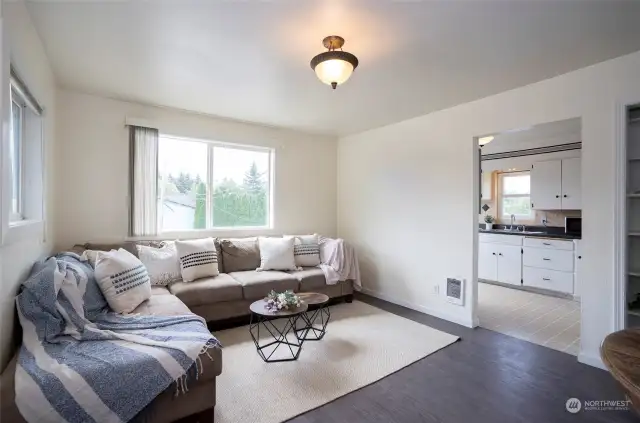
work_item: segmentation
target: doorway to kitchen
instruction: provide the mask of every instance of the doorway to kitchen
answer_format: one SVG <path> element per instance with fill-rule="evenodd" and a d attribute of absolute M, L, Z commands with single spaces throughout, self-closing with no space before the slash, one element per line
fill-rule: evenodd
<path fill-rule="evenodd" d="M 478 290 L 477 314 L 479 326 L 574 355 L 578 355 L 580 340 L 580 303 L 579 299 L 581 223 L 581 121 L 577 118 L 477 137 L 480 148 L 481 196 L 479 205 Z"/>

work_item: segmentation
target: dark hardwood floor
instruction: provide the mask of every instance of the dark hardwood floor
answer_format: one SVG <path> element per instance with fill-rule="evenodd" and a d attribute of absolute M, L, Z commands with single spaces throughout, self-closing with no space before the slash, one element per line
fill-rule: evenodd
<path fill-rule="evenodd" d="M 622 400 L 623 395 L 607 372 L 578 363 L 576 357 L 482 328 L 470 329 L 368 296 L 358 295 L 357 299 L 396 314 L 458 336 L 461 340 L 377 382 L 293 419 L 289 423 L 325 423 L 338 422 L 405 423 L 428 422 L 459 423 L 488 423 L 639 422 L 639 418 L 631 411 L 581 411 L 574 415 L 565 410 L 566 400 L 573 397 L 583 400 Z M 383 343 L 385 334 L 380 334 Z"/>

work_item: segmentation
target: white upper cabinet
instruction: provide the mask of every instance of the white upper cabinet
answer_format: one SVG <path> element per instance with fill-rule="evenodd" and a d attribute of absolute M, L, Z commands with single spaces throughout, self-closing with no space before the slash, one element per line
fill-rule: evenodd
<path fill-rule="evenodd" d="M 581 209 L 581 158 L 563 159 L 562 162 L 562 209 L 567 210 L 577 210 Z"/>
<path fill-rule="evenodd" d="M 533 209 L 542 210 L 581 210 L 581 158 L 570 158 L 571 159 L 545 161 L 534 163 L 531 170 L 531 192 L 530 196 Z"/>
<path fill-rule="evenodd" d="M 530 196 L 533 209 L 550 210 L 558 210 L 562 208 L 561 195 L 562 164 L 560 160 L 553 160 L 534 163 L 531 170 L 530 177 Z"/>

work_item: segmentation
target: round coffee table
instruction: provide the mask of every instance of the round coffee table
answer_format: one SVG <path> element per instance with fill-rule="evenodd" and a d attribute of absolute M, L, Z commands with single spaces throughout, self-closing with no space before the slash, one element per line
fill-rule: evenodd
<path fill-rule="evenodd" d="M 295 326 L 299 316 L 303 315 L 307 311 L 308 307 L 305 303 L 295 309 L 287 310 L 282 310 L 273 312 L 266 309 L 266 300 L 254 301 L 250 306 L 251 313 L 249 330 L 259 355 L 266 362 L 272 362 L 295 361 L 299 356 L 303 341 L 297 337 L 295 330 Z M 285 357 L 276 358 L 272 358 L 275 352 L 284 345 Z M 268 338 L 273 338 L 273 341 L 262 344 L 260 338 L 261 330 L 264 337 Z M 279 328 L 273 321 L 277 319 L 286 319 L 282 328 Z"/>
<path fill-rule="evenodd" d="M 314 341 L 321 340 L 326 333 L 326 329 L 330 318 L 330 311 L 328 306 L 329 298 L 326 294 L 308 292 L 310 293 L 300 293 L 296 295 L 308 306 L 313 310 L 308 310 L 301 314 L 299 319 L 303 322 L 302 326 L 296 324 L 295 332 L 298 339 L 302 341 Z"/>

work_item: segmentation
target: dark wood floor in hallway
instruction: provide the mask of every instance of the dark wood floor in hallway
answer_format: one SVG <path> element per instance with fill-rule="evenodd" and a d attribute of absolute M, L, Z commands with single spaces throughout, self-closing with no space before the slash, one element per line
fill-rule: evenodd
<path fill-rule="evenodd" d="M 570 397 L 585 400 L 623 400 L 624 396 L 607 372 L 577 362 L 576 357 L 482 328 L 470 329 L 368 296 L 359 295 L 357 299 L 391 312 L 446 332 L 460 336 L 461 340 L 375 383 L 293 419 L 290 423 L 327 423 L 336 422 L 405 423 L 428 422 L 457 423 L 532 423 L 595 422 L 610 423 L 639 422 L 640 418 L 629 411 L 581 411 L 575 415 L 566 411 L 565 404 Z M 384 342 L 384 334 L 380 333 L 380 342 Z"/>

